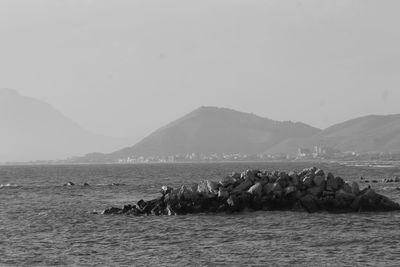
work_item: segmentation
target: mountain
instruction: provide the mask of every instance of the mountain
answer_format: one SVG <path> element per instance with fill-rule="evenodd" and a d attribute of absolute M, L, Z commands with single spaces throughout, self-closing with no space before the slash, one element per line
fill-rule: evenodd
<path fill-rule="evenodd" d="M 200 107 L 181 118 L 157 130 L 135 145 L 115 152 L 108 155 L 104 155 L 108 160 L 113 159 L 127 158 L 133 156 L 163 156 L 179 154 L 196 153 L 210 154 L 215 153 L 236 153 L 251 154 L 260 153 L 273 150 L 278 148 L 284 150 L 280 152 L 293 151 L 297 149 L 297 144 L 303 140 L 320 132 L 320 130 L 302 123 L 286 122 L 280 122 L 257 116 L 253 114 L 245 113 L 225 108 L 207 107 Z"/>
<path fill-rule="evenodd" d="M 310 143 L 333 147 L 342 151 L 354 151 L 362 153 L 371 152 L 400 152 L 400 114 L 395 115 L 374 115 L 366 116 L 350 120 L 330 127 L 315 135 L 309 142 Z"/>
<path fill-rule="evenodd" d="M 127 144 L 126 140 L 106 137 L 94 134 L 84 129 L 74 122 L 66 117 L 47 103 L 33 98 L 22 96 L 16 91 L 11 89 L 0 89 L 0 162 L 46 160 L 63 159 L 71 156 L 82 155 L 93 151 L 108 152 L 114 151 L 119 148 Z"/>

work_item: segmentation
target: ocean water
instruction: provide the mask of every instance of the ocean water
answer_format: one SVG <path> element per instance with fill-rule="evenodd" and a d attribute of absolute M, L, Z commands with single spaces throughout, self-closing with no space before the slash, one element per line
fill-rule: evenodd
<path fill-rule="evenodd" d="M 158 196 L 158 190 L 165 184 L 176 186 L 198 182 L 203 179 L 218 180 L 233 171 L 242 171 L 247 169 L 290 170 L 300 170 L 314 165 L 341 176 L 347 180 L 358 180 L 361 175 L 370 180 L 388 178 L 400 175 L 400 167 L 366 167 L 342 166 L 337 164 L 301 163 L 226 163 L 222 164 L 165 164 L 143 165 L 90 165 L 68 166 L 0 166 L 0 266 L 202 266 L 377 266 L 400 266 L 400 212 L 380 213 L 336 214 L 321 213 L 313 214 L 294 212 L 253 212 L 234 214 L 205 214 L 169 217 L 110 215 L 92 214 L 92 211 L 136 202 L 141 199 L 149 199 Z M 373 183 L 372 188 L 400 202 L 400 192 L 396 189 L 400 184 Z M 75 182 L 76 186 L 62 186 L 69 181 Z M 82 186 L 86 181 L 90 186 Z"/>

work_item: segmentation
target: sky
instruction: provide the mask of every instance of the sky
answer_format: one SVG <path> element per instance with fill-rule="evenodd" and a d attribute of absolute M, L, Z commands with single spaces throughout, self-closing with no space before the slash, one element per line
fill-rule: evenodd
<path fill-rule="evenodd" d="M 400 1 L 394 0 L 335 0 L 282 1 L 278 0 L 157 0 L 1 0 L 0 7 L 0 87 L 17 89 L 21 94 L 44 100 L 90 131 L 111 136 L 128 136 L 140 139 L 165 124 L 201 106 L 227 107 L 277 120 L 301 121 L 316 127 L 325 128 L 333 124 L 364 115 L 400 113 L 400 15 Z"/>

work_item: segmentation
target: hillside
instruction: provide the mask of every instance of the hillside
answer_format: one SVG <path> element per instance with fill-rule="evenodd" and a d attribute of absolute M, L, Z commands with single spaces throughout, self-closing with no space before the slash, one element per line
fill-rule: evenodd
<path fill-rule="evenodd" d="M 363 153 L 368 152 L 400 152 L 400 114 L 396 115 L 372 115 L 358 118 L 334 125 L 315 135 L 311 141 L 315 144 L 326 145 L 344 151 L 355 151 Z"/>
<path fill-rule="evenodd" d="M 193 153 L 193 152 L 206 154 L 219 153 L 239 153 L 250 154 L 261 153 L 280 145 L 284 152 L 292 151 L 298 147 L 291 145 L 288 148 L 285 144 L 289 139 L 291 143 L 297 143 L 304 139 L 313 135 L 317 134 L 320 130 L 302 123 L 284 122 L 280 122 L 261 117 L 251 114 L 240 112 L 225 108 L 207 107 L 201 107 L 181 118 L 163 127 L 151 134 L 140 142 L 131 147 L 114 152 L 110 156 L 115 159 L 133 156 L 161 156 L 179 154 Z"/>
<path fill-rule="evenodd" d="M 81 127 L 48 104 L 39 100 L 19 95 L 17 91 L 9 89 L 0 89 L 0 123 L 1 127 L 0 136 L 0 162 L 65 159 L 67 157 L 85 154 L 94 151 L 109 152 L 119 148 L 126 144 L 126 141 L 93 134 Z"/>

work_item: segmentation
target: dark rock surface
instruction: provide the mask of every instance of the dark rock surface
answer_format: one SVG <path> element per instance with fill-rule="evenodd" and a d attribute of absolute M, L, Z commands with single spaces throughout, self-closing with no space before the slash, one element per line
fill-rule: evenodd
<path fill-rule="evenodd" d="M 294 172 L 273 172 L 254 170 L 248 170 L 240 174 L 234 173 L 224 178 L 218 183 L 208 180 L 189 186 L 184 185 L 177 189 L 167 186 L 163 186 L 160 191 L 161 197 L 147 201 L 141 200 L 134 205 L 125 205 L 122 209 L 113 207 L 105 210 L 103 214 L 155 215 L 173 215 L 214 212 L 239 212 L 245 210 L 260 210 L 305 211 L 310 213 L 317 212 L 341 212 L 390 211 L 400 210 L 400 205 L 386 197 L 377 193 L 369 187 L 361 190 L 356 182 L 350 183 L 346 182 L 340 177 L 336 177 L 331 173 L 325 174 L 323 170 L 312 167 L 298 173 Z"/>

